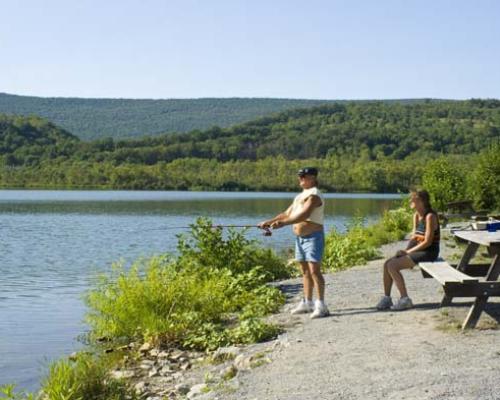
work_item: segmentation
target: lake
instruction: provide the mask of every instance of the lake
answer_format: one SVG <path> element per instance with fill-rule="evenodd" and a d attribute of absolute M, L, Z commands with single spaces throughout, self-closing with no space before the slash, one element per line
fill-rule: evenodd
<path fill-rule="evenodd" d="M 211 218 L 214 224 L 253 225 L 286 209 L 294 197 L 294 193 L 254 193 L 118 191 L 64 191 L 0 190 L 0 384 L 15 383 L 25 390 L 36 390 L 49 362 L 69 354 L 80 347 L 77 337 L 86 331 L 83 319 L 85 312 L 82 296 L 98 273 L 109 269 L 112 263 L 120 260 L 127 264 L 138 258 L 166 252 L 176 252 L 176 235 L 188 231 L 181 228 L 194 222 L 197 217 L 203 216 Z M 367 221 L 375 221 L 384 210 L 397 205 L 400 195 L 352 194 L 327 194 L 326 199 L 326 231 L 334 227 L 343 230 L 354 214 L 366 217 Z M 287 227 L 273 233 L 272 237 L 263 237 L 259 229 L 248 229 L 248 235 L 279 251 L 292 247 L 292 229 Z"/>

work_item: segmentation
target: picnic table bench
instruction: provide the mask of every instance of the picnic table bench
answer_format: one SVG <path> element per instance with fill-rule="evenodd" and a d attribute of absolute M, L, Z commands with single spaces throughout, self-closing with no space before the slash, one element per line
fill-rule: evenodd
<path fill-rule="evenodd" d="M 476 298 L 465 320 L 462 325 L 462 329 L 475 328 L 481 314 L 485 307 L 489 297 L 500 296 L 500 282 L 498 278 L 500 274 L 500 231 L 493 232 L 483 231 L 454 231 L 454 235 L 468 243 L 464 253 L 457 265 L 452 265 L 444 261 L 418 263 L 424 277 L 433 277 L 443 286 L 444 296 L 441 302 L 441 306 L 450 306 L 454 297 L 469 297 Z M 491 263 L 485 264 L 471 264 L 470 260 L 474 257 L 480 245 L 486 246 L 489 254 L 492 258 Z"/>

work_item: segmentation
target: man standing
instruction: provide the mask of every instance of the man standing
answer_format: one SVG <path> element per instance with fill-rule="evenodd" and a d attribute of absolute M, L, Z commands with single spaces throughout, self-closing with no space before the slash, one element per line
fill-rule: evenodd
<path fill-rule="evenodd" d="M 304 297 L 298 305 L 292 310 L 292 314 L 307 313 L 312 312 L 311 318 L 318 318 L 328 316 L 330 312 L 324 302 L 325 283 L 321 270 L 321 264 L 324 247 L 324 201 L 318 187 L 318 169 L 311 167 L 306 167 L 298 171 L 299 184 L 304 191 L 296 196 L 291 206 L 284 212 L 269 220 L 263 221 L 258 225 L 262 228 L 270 227 L 274 229 L 278 229 L 286 225 L 293 225 L 293 231 L 296 236 L 295 243 L 295 258 L 300 264 L 303 275 L 303 281 Z M 316 288 L 317 300 L 313 303 L 313 288 Z"/>

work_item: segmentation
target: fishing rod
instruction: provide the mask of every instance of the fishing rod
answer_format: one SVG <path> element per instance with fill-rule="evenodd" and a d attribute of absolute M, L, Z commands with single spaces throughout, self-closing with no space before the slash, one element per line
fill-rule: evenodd
<path fill-rule="evenodd" d="M 261 227 L 257 225 L 212 225 L 209 227 L 214 229 L 233 228 L 256 228 L 264 230 L 263 235 L 266 236 L 272 236 L 272 232 L 270 228 L 268 227 Z M 172 229 L 190 229 L 193 227 L 191 226 L 175 226 L 173 227 L 165 227 L 160 229 L 164 229 L 169 230 Z"/>

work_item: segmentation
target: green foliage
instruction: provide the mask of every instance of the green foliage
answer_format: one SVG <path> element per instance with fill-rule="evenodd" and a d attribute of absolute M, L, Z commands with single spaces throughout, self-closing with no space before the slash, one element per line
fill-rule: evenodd
<path fill-rule="evenodd" d="M 96 163 L 76 161 L 44 161 L 38 166 L 9 167 L 0 165 L 0 186 L 12 187 L 75 188 L 175 190 L 218 190 L 297 191 L 295 171 L 302 165 L 317 165 L 321 172 L 321 186 L 324 190 L 341 192 L 367 190 L 378 192 L 392 192 L 405 189 L 413 183 L 419 182 L 424 160 L 392 161 L 366 161 L 349 158 L 343 159 L 337 158 L 297 160 L 287 160 L 283 158 L 268 158 L 256 161 L 241 161 L 219 162 L 215 160 L 193 159 L 180 159 L 167 164 L 161 163 L 154 165 L 135 165 L 129 164 L 115 165 L 105 162 Z M 383 174 L 377 174 L 377 182 L 371 182 L 368 175 L 361 180 L 362 171 L 372 168 L 378 169 Z M 275 173 L 269 174 L 270 167 Z"/>
<path fill-rule="evenodd" d="M 259 266 L 267 266 L 261 271 L 269 281 L 290 277 L 290 271 L 279 257 L 270 249 L 266 249 L 257 246 L 255 240 L 249 240 L 245 235 L 245 230 L 229 229 L 225 231 L 219 227 L 213 227 L 210 219 L 204 218 L 198 218 L 196 223 L 192 225 L 189 236 L 179 235 L 178 250 L 180 254 L 180 262 L 187 260 L 191 262 L 196 261 L 201 267 L 210 266 L 219 270 L 228 269 L 235 275 L 249 272 Z"/>
<path fill-rule="evenodd" d="M 322 188 L 331 191 L 395 192 L 420 183 L 425 166 L 429 183 L 434 184 L 438 203 L 444 201 L 443 196 L 464 196 L 464 191 L 456 181 L 463 179 L 463 171 L 454 176 L 456 170 L 472 170 L 476 154 L 497 142 L 500 130 L 500 101 L 471 100 L 435 102 L 353 102 L 325 105 L 308 109 L 294 109 L 228 128 L 216 128 L 130 140 L 101 139 L 85 143 L 41 119 L 0 116 L 0 185 L 6 187 L 95 188 L 172 190 L 279 190 L 290 191 L 296 189 L 295 177 L 290 172 L 305 164 L 313 164 L 319 167 Z"/>
<path fill-rule="evenodd" d="M 382 245 L 403 239 L 413 228 L 412 223 L 413 212 L 409 207 L 409 202 L 405 200 L 402 205 L 398 209 L 384 211 L 381 219 L 375 224 L 364 228 L 367 243 L 377 248 Z"/>
<path fill-rule="evenodd" d="M 42 383 L 42 387 L 41 391 L 48 399 L 55 400 L 83 400 L 87 399 L 104 400 L 120 400 L 127 398 L 132 400 L 136 398 L 134 391 L 129 388 L 124 382 L 113 379 L 108 375 L 109 367 L 106 362 L 105 358 L 101 358 L 88 354 L 80 353 L 75 361 L 63 359 L 54 363 L 50 366 L 48 375 Z"/>
<path fill-rule="evenodd" d="M 111 275 L 103 276 L 97 287 L 89 292 L 86 300 L 90 310 L 87 319 L 94 337 L 104 336 L 119 341 L 141 340 L 159 342 L 203 349 L 210 349 L 230 343 L 243 343 L 272 336 L 276 330 L 271 326 L 257 322 L 258 318 L 276 310 L 284 301 L 283 295 L 276 289 L 265 285 L 276 276 L 285 277 L 287 270 L 274 254 L 261 251 L 237 232 L 229 232 L 228 237 L 224 239 L 218 229 L 212 229 L 210 221 L 201 219 L 192 227 L 191 236 L 180 240 L 179 247 L 181 254 L 177 260 L 166 257 L 156 257 L 149 260 L 139 260 L 128 271 L 118 264 Z"/>
<path fill-rule="evenodd" d="M 406 202 L 402 207 L 394 210 L 389 210 L 385 211 L 381 219 L 376 223 L 369 226 L 365 226 L 365 221 L 361 218 L 357 217 L 352 220 L 344 234 L 335 229 L 329 232 L 326 237 L 324 264 L 329 270 L 340 270 L 351 266 L 364 264 L 366 262 L 379 256 L 378 247 L 384 244 L 403 239 L 406 234 L 412 229 L 412 213 Z"/>
<path fill-rule="evenodd" d="M 4 385 L 0 385 L 0 399 L 11 400 L 34 400 L 35 398 L 34 394 L 30 393 L 20 392 L 16 392 L 15 389 L 16 388 L 14 384 L 6 384 Z"/>
<path fill-rule="evenodd" d="M 378 254 L 377 248 L 368 243 L 363 227 L 364 221 L 360 218 L 355 218 L 348 227 L 347 231 L 344 235 L 334 228 L 330 231 L 326 237 L 325 247 L 324 264 L 329 270 L 340 270 L 350 266 L 362 264 L 367 260 L 375 258 Z"/>
<path fill-rule="evenodd" d="M 477 158 L 475 167 L 473 171 L 469 176 L 468 185 L 468 190 L 470 198 L 472 198 L 477 206 L 482 209 L 496 210 L 500 210 L 500 145 L 496 145 L 482 152 Z"/>
<path fill-rule="evenodd" d="M 0 115 L 0 165 L 13 166 L 17 166 L 21 165 L 30 166 L 38 165 L 41 160 L 51 160 L 58 158 L 65 157 L 73 153 L 76 146 L 79 141 L 76 137 L 47 121 L 37 117 L 26 117 L 6 116 Z"/>
<path fill-rule="evenodd" d="M 6 385 L 0 386 L 0 399 L 17 400 L 33 400 L 37 398 L 52 400 L 84 400 L 88 399 L 99 400 L 122 400 L 126 398 L 132 400 L 138 399 L 135 393 L 125 382 L 111 378 L 109 375 L 110 365 L 109 360 L 103 356 L 100 357 L 82 352 L 78 354 L 75 360 L 62 359 L 51 364 L 46 376 L 42 381 L 40 395 L 36 396 L 32 393 L 16 392 L 14 385 Z"/>
<path fill-rule="evenodd" d="M 249 318 L 244 320 L 235 328 L 231 330 L 229 334 L 232 342 L 241 343 L 251 343 L 269 340 L 276 337 L 283 330 L 276 326 L 265 322 L 257 318 Z"/>
<path fill-rule="evenodd" d="M 466 189 L 464 171 L 459 165 L 444 157 L 441 157 L 428 163 L 424 171 L 422 182 L 423 187 L 427 189 L 431 196 L 431 203 L 436 210 L 445 210 L 448 202 L 463 200 L 465 195 Z"/>

